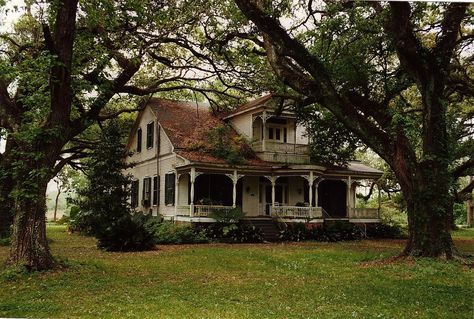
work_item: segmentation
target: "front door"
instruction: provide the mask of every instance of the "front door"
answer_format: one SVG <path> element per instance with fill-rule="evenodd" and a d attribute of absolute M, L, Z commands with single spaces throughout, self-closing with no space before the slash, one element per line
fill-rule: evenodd
<path fill-rule="evenodd" d="M 275 187 L 275 205 L 278 206 L 286 205 L 287 203 L 287 185 L 283 184 L 276 184 Z M 265 189 L 264 195 L 265 199 L 264 201 L 265 205 L 265 215 L 269 215 L 270 213 L 270 209 L 272 202 L 272 186 L 268 184 L 264 184 L 266 185 L 263 185 Z"/>

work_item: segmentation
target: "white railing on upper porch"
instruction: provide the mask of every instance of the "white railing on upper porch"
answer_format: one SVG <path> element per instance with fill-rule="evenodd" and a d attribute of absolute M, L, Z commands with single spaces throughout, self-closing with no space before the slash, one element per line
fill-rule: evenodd
<path fill-rule="evenodd" d="M 315 219 L 322 218 L 323 215 L 321 207 L 312 207 L 290 206 L 275 206 L 270 208 L 271 216 L 281 218 L 309 219 Z"/>
<path fill-rule="evenodd" d="M 288 153 L 301 154 L 309 154 L 309 150 L 308 145 L 304 144 L 299 144 L 287 143 L 277 142 L 269 140 L 265 140 L 265 151 L 270 152 Z M 263 152 L 263 141 L 254 141 L 252 145 L 253 150 L 257 152 Z"/>
<path fill-rule="evenodd" d="M 376 208 L 350 208 L 349 211 L 349 218 L 356 219 L 379 219 L 379 210 Z"/>

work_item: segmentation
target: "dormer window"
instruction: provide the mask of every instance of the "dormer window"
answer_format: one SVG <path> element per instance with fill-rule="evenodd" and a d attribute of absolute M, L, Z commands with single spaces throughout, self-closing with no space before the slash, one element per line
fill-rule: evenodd
<path fill-rule="evenodd" d="M 154 137 L 154 122 L 152 122 L 147 124 L 147 128 L 146 145 L 147 149 L 149 149 L 153 147 Z"/>
<path fill-rule="evenodd" d="M 136 149 L 137 153 L 140 153 L 142 149 L 142 130 L 140 127 L 137 131 L 137 137 L 136 141 L 137 141 Z"/>

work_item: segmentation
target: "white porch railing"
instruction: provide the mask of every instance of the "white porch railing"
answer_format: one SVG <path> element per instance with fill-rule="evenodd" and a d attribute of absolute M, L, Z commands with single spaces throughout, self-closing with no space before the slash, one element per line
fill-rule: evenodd
<path fill-rule="evenodd" d="M 349 209 L 349 218 L 360 219 L 378 219 L 379 217 L 379 212 L 377 208 L 353 208 Z"/>
<path fill-rule="evenodd" d="M 194 211 L 193 216 L 198 217 L 208 217 L 210 213 L 214 212 L 218 210 L 230 211 L 230 210 L 234 208 L 232 206 L 216 205 L 194 205 Z"/>
<path fill-rule="evenodd" d="M 290 153 L 299 154 L 308 154 L 309 150 L 308 145 L 302 144 L 285 143 L 272 141 L 270 140 L 265 140 L 265 151 L 270 152 Z M 253 151 L 262 152 L 263 150 L 262 141 L 255 141 L 252 145 Z"/>
<path fill-rule="evenodd" d="M 190 214 L 190 206 L 188 205 L 178 205 L 177 208 L 177 215 L 182 216 L 189 216 Z"/>
<path fill-rule="evenodd" d="M 190 205 L 181 205 L 177 206 L 177 215 L 180 216 L 202 217 L 208 217 L 210 213 L 219 210 L 223 210 L 228 211 L 232 209 L 233 208 L 232 206 L 214 205 L 194 205 L 194 211 L 191 216 L 190 213 Z"/>
<path fill-rule="evenodd" d="M 275 206 L 270 208 L 271 216 L 281 218 L 288 218 L 307 219 L 311 219 L 322 218 L 323 214 L 322 213 L 322 207 L 311 207 L 289 206 Z"/>

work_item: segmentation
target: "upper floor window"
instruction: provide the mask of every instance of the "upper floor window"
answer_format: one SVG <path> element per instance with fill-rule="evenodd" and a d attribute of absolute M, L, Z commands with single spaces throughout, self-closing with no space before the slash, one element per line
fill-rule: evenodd
<path fill-rule="evenodd" d="M 285 143 L 287 142 L 287 128 L 285 127 L 273 126 L 269 126 L 267 129 L 267 137 L 268 139 Z"/>
<path fill-rule="evenodd" d="M 154 122 L 152 122 L 147 124 L 147 130 L 146 135 L 147 133 L 146 140 L 146 146 L 148 149 L 153 147 L 154 137 Z"/>
<path fill-rule="evenodd" d="M 140 127 L 137 131 L 137 140 L 136 138 L 137 144 L 136 149 L 138 153 L 141 152 L 142 146 L 142 130 Z"/>

